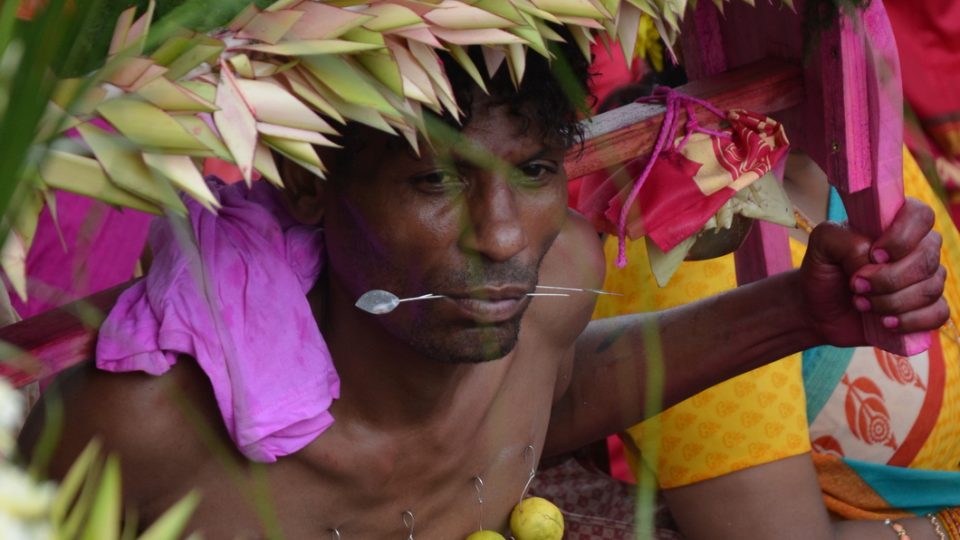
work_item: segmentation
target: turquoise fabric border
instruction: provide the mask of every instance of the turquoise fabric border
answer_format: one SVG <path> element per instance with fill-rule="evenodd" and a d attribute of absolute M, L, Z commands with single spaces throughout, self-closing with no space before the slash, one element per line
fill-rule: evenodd
<path fill-rule="evenodd" d="M 845 373 L 854 353 L 855 348 L 840 348 L 829 346 L 820 346 L 802 351 L 802 375 L 806 397 L 806 409 L 808 423 L 812 423 L 836 388 Z"/>
<path fill-rule="evenodd" d="M 848 217 L 847 213 L 841 199 L 838 191 L 831 185 L 830 190 L 828 204 L 827 219 L 831 221 L 838 222 L 846 221 Z"/>
<path fill-rule="evenodd" d="M 960 472 L 952 472 L 916 469 L 885 465 L 843 458 L 843 461 L 849 466 L 884 499 L 893 507 L 920 515 L 941 510 L 947 508 L 960 506 Z"/>

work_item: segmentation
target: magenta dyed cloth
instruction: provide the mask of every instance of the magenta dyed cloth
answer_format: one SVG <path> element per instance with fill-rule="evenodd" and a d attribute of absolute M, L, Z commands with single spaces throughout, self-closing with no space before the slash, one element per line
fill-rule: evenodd
<path fill-rule="evenodd" d="M 339 395 L 339 380 L 306 296 L 322 270 L 324 245 L 321 228 L 295 223 L 280 203 L 275 189 L 262 181 L 251 187 L 210 183 L 222 205 L 216 216 L 186 197 L 190 228 L 164 218 L 154 221 L 149 238 L 155 257 L 147 277 L 123 293 L 100 330 L 96 360 L 98 368 L 115 372 L 142 371 L 156 376 L 165 373 L 182 354 L 194 358 L 209 378 L 226 427 L 239 450 L 252 461 L 270 462 L 303 448 L 334 422 L 328 408 Z"/>
<path fill-rule="evenodd" d="M 13 307 L 22 318 L 28 318 L 132 279 L 138 257 L 142 253 L 152 215 L 129 209 L 116 209 L 106 204 L 87 197 L 66 192 L 55 192 L 56 204 L 56 221 L 47 206 L 39 216 L 37 231 L 26 260 L 28 301 L 24 302 L 15 294 L 10 294 Z"/>

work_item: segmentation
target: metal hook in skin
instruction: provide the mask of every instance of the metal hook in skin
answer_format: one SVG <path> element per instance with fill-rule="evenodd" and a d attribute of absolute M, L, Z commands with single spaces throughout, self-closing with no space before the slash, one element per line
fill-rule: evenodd
<path fill-rule="evenodd" d="M 477 495 L 479 507 L 478 529 L 482 531 L 483 530 L 483 505 L 484 501 L 483 496 L 483 491 L 484 484 L 482 479 L 479 475 L 474 477 L 475 488 L 477 492 Z"/>
<path fill-rule="evenodd" d="M 403 511 L 402 517 L 404 525 L 408 528 L 408 536 L 407 540 L 414 540 L 414 530 L 415 520 L 413 512 L 409 510 Z"/>
<path fill-rule="evenodd" d="M 330 529 L 332 540 L 341 540 L 341 534 L 338 528 L 334 528 Z"/>
<path fill-rule="evenodd" d="M 523 452 L 523 456 L 530 458 L 530 470 L 528 478 L 520 497 L 520 501 L 522 502 L 528 491 L 536 474 L 537 465 L 536 460 L 536 452 L 533 445 L 528 445 Z"/>

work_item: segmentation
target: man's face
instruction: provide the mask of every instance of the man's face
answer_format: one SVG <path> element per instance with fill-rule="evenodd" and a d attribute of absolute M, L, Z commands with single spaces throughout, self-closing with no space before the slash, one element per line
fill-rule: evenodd
<path fill-rule="evenodd" d="M 340 287 L 354 300 L 370 289 L 383 289 L 405 298 L 434 293 L 448 298 L 404 303 L 388 315 L 370 315 L 390 333 L 428 357 L 445 362 L 476 362 L 503 357 L 516 345 L 521 317 L 537 284 L 540 262 L 558 233 L 566 214 L 566 179 L 563 169 L 564 148 L 546 142 L 538 129 L 499 106 L 489 106 L 477 98 L 470 124 L 460 132 L 473 150 L 464 150 L 464 145 L 434 149 L 422 144 L 420 158 L 398 144 L 386 144 L 386 136 L 373 135 L 347 168 L 350 176 L 328 183 L 324 217 L 331 286 Z"/>

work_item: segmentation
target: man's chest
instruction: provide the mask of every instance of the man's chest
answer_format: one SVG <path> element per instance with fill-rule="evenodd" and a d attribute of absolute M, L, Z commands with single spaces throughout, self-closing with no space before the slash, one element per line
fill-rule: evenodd
<path fill-rule="evenodd" d="M 549 416 L 551 392 L 523 392 L 509 389 L 488 408 L 479 428 L 468 433 L 452 432 L 447 439 L 428 430 L 400 435 L 379 434 L 357 437 L 342 425 L 297 454 L 281 459 L 275 464 L 253 464 L 242 470 L 233 470 L 213 459 L 189 478 L 205 497 L 193 520 L 207 538 L 270 538 L 280 531 L 285 539 L 338 538 L 343 539 L 407 538 L 412 527 L 417 540 L 445 540 L 463 538 L 480 528 L 507 531 L 509 511 L 521 499 L 542 449 Z M 168 507 L 176 498 L 172 497 L 163 504 Z"/>

